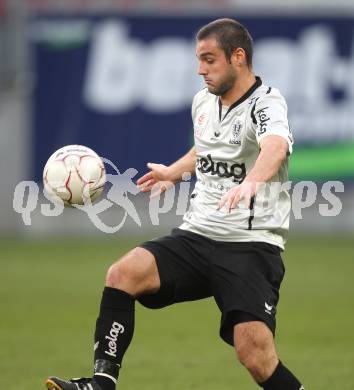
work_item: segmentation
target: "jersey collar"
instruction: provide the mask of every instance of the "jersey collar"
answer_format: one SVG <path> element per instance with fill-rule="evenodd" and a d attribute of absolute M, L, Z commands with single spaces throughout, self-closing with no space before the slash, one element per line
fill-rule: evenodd
<path fill-rule="evenodd" d="M 229 113 L 229 112 L 242 103 L 248 98 L 252 95 L 255 90 L 262 85 L 262 81 L 260 77 L 256 76 L 256 80 L 255 82 L 248 91 L 235 102 L 230 106 L 223 119 L 222 116 L 222 104 L 220 98 L 218 99 L 219 109 L 219 121 L 221 122 Z"/>

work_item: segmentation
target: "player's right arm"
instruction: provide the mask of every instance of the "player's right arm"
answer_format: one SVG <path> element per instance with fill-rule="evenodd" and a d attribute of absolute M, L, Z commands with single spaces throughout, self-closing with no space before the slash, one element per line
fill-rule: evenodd
<path fill-rule="evenodd" d="M 166 166 L 162 164 L 148 163 L 147 165 L 150 171 L 140 178 L 138 179 L 137 184 L 141 189 L 142 192 L 148 192 L 153 190 L 154 194 L 153 195 L 163 192 L 174 185 L 182 179 L 182 175 L 185 173 L 195 174 L 196 156 L 196 151 L 194 146 L 184 156 L 169 166 Z"/>

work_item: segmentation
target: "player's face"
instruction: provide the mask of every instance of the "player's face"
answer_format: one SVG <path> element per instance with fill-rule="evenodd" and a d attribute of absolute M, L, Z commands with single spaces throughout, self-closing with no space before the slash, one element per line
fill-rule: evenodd
<path fill-rule="evenodd" d="M 219 96 L 223 96 L 234 86 L 237 76 L 236 70 L 231 62 L 225 57 L 225 53 L 219 46 L 215 38 L 211 37 L 204 40 L 197 41 L 196 53 L 199 63 L 198 74 L 203 76 L 208 88 L 209 92 Z"/>

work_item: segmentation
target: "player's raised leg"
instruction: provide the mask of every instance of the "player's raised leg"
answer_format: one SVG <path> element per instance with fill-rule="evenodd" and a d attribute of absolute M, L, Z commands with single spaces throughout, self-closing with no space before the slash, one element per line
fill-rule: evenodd
<path fill-rule="evenodd" d="M 61 390 L 114 390 L 118 376 L 123 357 L 132 339 L 134 328 L 134 314 L 135 298 L 141 294 L 152 294 L 160 289 L 160 280 L 155 258 L 148 250 L 138 247 L 128 253 L 120 260 L 112 265 L 108 270 L 100 308 L 99 316 L 96 323 L 94 365 L 94 375 L 92 379 L 83 378 L 78 380 L 64 381 L 54 377 L 49 377 L 46 383 L 48 389 Z"/>
<path fill-rule="evenodd" d="M 273 335 L 269 328 L 263 322 L 257 321 L 238 323 L 234 328 L 234 343 L 237 355 L 239 360 L 247 369 L 258 384 L 266 390 L 305 390 L 298 380 L 279 360 L 276 351 Z"/>

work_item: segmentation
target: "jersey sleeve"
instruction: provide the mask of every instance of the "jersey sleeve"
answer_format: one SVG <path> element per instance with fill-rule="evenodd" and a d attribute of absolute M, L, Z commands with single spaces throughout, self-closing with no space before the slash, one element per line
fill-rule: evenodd
<path fill-rule="evenodd" d="M 256 129 L 256 136 L 258 144 L 264 138 L 269 135 L 279 135 L 287 141 L 290 155 L 292 153 L 293 141 L 293 137 L 288 123 L 287 112 L 287 105 L 283 96 L 276 90 L 272 89 L 269 93 L 265 95 L 256 102 L 254 109 L 253 118 Z"/>

